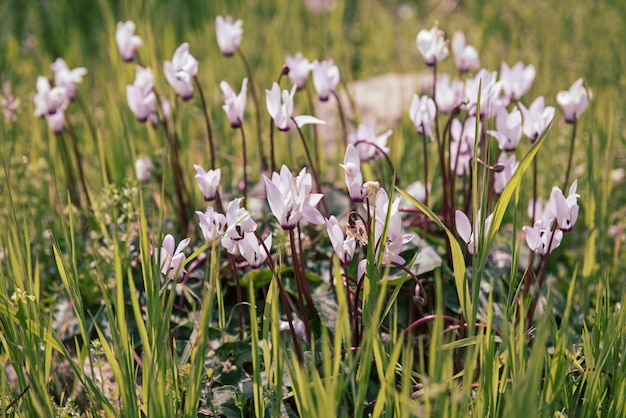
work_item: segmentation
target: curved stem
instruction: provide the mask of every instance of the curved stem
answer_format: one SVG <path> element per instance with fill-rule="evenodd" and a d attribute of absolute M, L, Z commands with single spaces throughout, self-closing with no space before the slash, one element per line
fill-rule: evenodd
<path fill-rule="evenodd" d="M 207 133 L 207 139 L 209 144 L 210 150 L 210 169 L 215 169 L 216 163 L 215 151 L 213 138 L 211 125 L 207 107 L 203 90 L 196 75 L 194 77 L 194 81 L 198 89 L 199 95 L 202 103 L 203 111 Z"/>

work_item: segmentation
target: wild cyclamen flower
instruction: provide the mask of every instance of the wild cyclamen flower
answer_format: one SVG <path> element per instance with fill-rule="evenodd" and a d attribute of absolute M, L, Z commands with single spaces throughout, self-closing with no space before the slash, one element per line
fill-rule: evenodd
<path fill-rule="evenodd" d="M 356 247 L 356 241 L 353 236 L 347 237 L 338 222 L 335 216 L 331 216 L 326 222 L 327 232 L 329 236 L 333 249 L 339 260 L 343 264 L 350 264 L 352 260 Z"/>
<path fill-rule="evenodd" d="M 433 66 L 438 62 L 446 58 L 449 54 L 448 41 L 444 40 L 444 32 L 438 29 L 437 21 L 431 30 L 421 30 L 418 34 L 416 40 L 417 48 L 424 58 L 427 65 L 429 66 Z"/>
<path fill-rule="evenodd" d="M 443 74 L 437 78 L 436 87 L 436 102 L 438 111 L 445 113 L 450 113 L 454 109 L 461 105 L 465 99 L 464 84 L 462 80 L 458 78 L 451 80 L 449 74 Z"/>
<path fill-rule="evenodd" d="M 0 106 L 2 109 L 5 121 L 17 122 L 17 115 L 16 111 L 20 103 L 20 99 L 13 96 L 11 89 L 11 83 L 7 81 L 3 83 L 2 88 L 3 96 L 0 96 Z"/>
<path fill-rule="evenodd" d="M 519 165 L 519 163 L 516 158 L 515 154 L 513 154 L 508 158 L 504 152 L 500 154 L 496 164 L 504 168 L 500 171 L 495 170 L 494 175 L 494 190 L 498 195 L 502 193 L 506 185 L 510 180 L 517 169 Z"/>
<path fill-rule="evenodd" d="M 140 37 L 134 34 L 135 32 L 135 23 L 131 20 L 124 22 L 118 22 L 117 24 L 115 37 L 118 48 L 123 59 L 128 62 L 133 60 L 136 50 L 142 45 L 142 41 Z"/>
<path fill-rule="evenodd" d="M 279 173 L 273 172 L 271 180 L 264 175 L 267 199 L 272 212 L 281 225 L 284 230 L 290 230 L 295 228 L 302 217 L 309 222 L 315 224 L 324 224 L 324 219 L 321 214 L 315 207 L 321 200 L 323 196 L 322 194 L 311 193 L 312 185 L 312 179 L 310 174 L 306 173 L 306 167 L 302 169 L 298 176 L 294 177 L 289 169 L 283 165 Z"/>
<path fill-rule="evenodd" d="M 327 101 L 332 91 L 335 90 L 340 80 L 340 75 L 338 67 L 333 64 L 333 60 L 329 59 L 321 62 L 315 60 L 312 65 L 312 71 L 313 83 L 318 95 L 319 101 Z"/>
<path fill-rule="evenodd" d="M 410 106 L 409 115 L 416 128 L 418 133 L 424 134 L 432 139 L 432 132 L 430 126 L 434 121 L 436 114 L 436 106 L 434 101 L 430 97 L 426 96 L 419 97 L 415 93 Z"/>
<path fill-rule="evenodd" d="M 231 16 L 224 18 L 221 16 L 216 16 L 216 34 L 218 45 L 223 55 L 227 57 L 231 57 L 239 46 L 243 35 L 243 20 L 238 20 L 234 22 Z"/>
<path fill-rule="evenodd" d="M 243 198 L 237 198 L 228 203 L 226 214 L 226 223 L 227 225 L 226 232 L 221 241 L 222 246 L 231 254 L 237 254 L 239 249 L 237 243 L 239 241 L 243 239 L 246 234 L 254 232 L 256 229 L 257 225 L 249 213 L 245 208 L 241 208 L 240 205 Z"/>
<path fill-rule="evenodd" d="M 183 267 L 187 258 L 182 251 L 190 244 L 190 238 L 187 238 L 181 241 L 178 246 L 174 250 L 175 241 L 173 235 L 167 234 L 164 239 L 160 251 L 160 258 L 159 258 L 161 273 L 169 280 L 173 280 L 182 276 L 184 272 Z"/>
<path fill-rule="evenodd" d="M 306 58 L 305 58 L 301 52 L 298 52 L 295 56 L 287 55 L 285 58 L 285 64 L 289 70 L 288 76 L 291 83 L 296 85 L 298 90 L 303 89 L 305 85 L 310 72 L 312 68 L 310 61 Z"/>
<path fill-rule="evenodd" d="M 524 232 L 526 241 L 531 251 L 538 253 L 540 255 L 544 256 L 550 253 L 555 249 L 560 246 L 563 236 L 563 231 L 557 229 L 553 230 L 554 220 L 550 220 L 546 226 L 542 220 L 537 220 L 533 227 L 525 226 L 522 228 Z"/>
<path fill-rule="evenodd" d="M 251 268 L 258 268 L 263 264 L 269 255 L 266 250 L 270 250 L 272 242 L 272 236 L 270 233 L 263 242 L 264 245 L 261 245 L 258 240 L 256 235 L 251 233 L 246 233 L 242 240 L 238 241 L 239 251 L 241 255 L 245 258 Z"/>
<path fill-rule="evenodd" d="M 519 110 L 515 107 L 509 114 L 504 106 L 498 110 L 496 118 L 496 130 L 488 130 L 487 133 L 495 138 L 498 142 L 500 150 L 511 152 L 515 150 L 522 136 L 522 116 Z"/>
<path fill-rule="evenodd" d="M 481 232 L 485 238 L 489 231 L 493 214 L 490 214 L 484 221 L 484 228 L 481 230 L 481 214 L 479 210 L 476 222 L 477 226 L 476 231 L 472 232 L 472 226 L 470 221 L 466 214 L 458 210 L 455 213 L 455 225 L 458 233 L 461 238 L 467 245 L 468 253 L 473 254 L 478 248 L 478 240 L 483 237 L 477 235 L 477 231 L 482 231 Z"/>
<path fill-rule="evenodd" d="M 206 202 L 215 200 L 221 177 L 221 171 L 219 168 L 212 170 L 205 171 L 202 167 L 198 165 L 194 165 L 197 174 L 195 176 L 198 182 L 199 187 Z"/>
<path fill-rule="evenodd" d="M 383 264 L 387 265 L 393 263 L 402 264 L 406 261 L 400 256 L 403 246 L 409 242 L 414 238 L 414 234 L 402 234 L 402 222 L 401 215 L 399 211 L 400 197 L 395 198 L 391 205 L 388 195 L 384 189 L 380 189 L 376 197 L 374 206 L 370 206 L 370 215 L 375 218 L 374 233 L 374 238 L 378 247 L 385 228 L 385 224 L 387 224 L 387 239 L 384 247 Z"/>
<path fill-rule="evenodd" d="M 473 158 L 474 152 L 474 145 L 476 137 L 476 126 L 477 120 L 475 115 L 467 118 L 463 125 L 458 119 L 453 119 L 451 125 L 450 134 L 452 138 L 450 145 L 450 168 L 455 171 L 457 176 L 462 176 L 470 172 L 470 162 Z M 479 137 L 482 130 L 482 123 L 479 122 Z"/>
<path fill-rule="evenodd" d="M 233 91 L 229 84 L 224 81 L 220 82 L 220 87 L 225 97 L 225 104 L 223 108 L 227 115 L 232 128 L 236 129 L 240 128 L 244 119 L 244 114 L 247 102 L 247 85 L 248 79 L 244 77 L 242 84 L 241 90 L 238 96 L 234 91 Z"/>
<path fill-rule="evenodd" d="M 532 64 L 526 66 L 520 61 L 519 61 L 510 68 L 506 62 L 501 62 L 500 79 L 503 84 L 502 88 L 505 98 L 510 102 L 519 100 L 532 86 L 536 75 L 536 70 Z"/>
<path fill-rule="evenodd" d="M 198 71 L 198 62 L 189 52 L 189 45 L 186 41 L 176 49 L 171 62 L 169 61 L 164 61 L 164 70 L 165 76 L 168 82 L 174 89 L 179 96 L 184 100 L 189 100 L 193 95 L 193 79 L 196 75 Z"/>
<path fill-rule="evenodd" d="M 500 107 L 505 106 L 501 98 L 501 93 L 503 85 L 502 81 L 497 81 L 497 75 L 496 71 L 490 72 L 482 68 L 473 78 L 468 78 L 465 82 L 465 97 L 469 100 L 465 107 L 471 115 L 475 115 L 477 108 L 477 102 L 479 91 L 481 89 L 481 96 L 480 117 L 491 117 L 497 113 Z"/>
<path fill-rule="evenodd" d="M 575 81 L 568 91 L 562 91 L 557 94 L 557 102 L 561 107 L 564 113 L 566 123 L 574 123 L 586 109 L 588 106 L 588 101 L 590 97 L 583 84 L 583 79 L 581 78 Z"/>
<path fill-rule="evenodd" d="M 545 106 L 545 104 L 543 96 L 538 96 L 531 104 L 528 109 L 520 102 L 519 106 L 523 116 L 523 133 L 534 143 L 548 127 L 554 118 L 555 109 L 551 106 Z"/>
<path fill-rule="evenodd" d="M 567 199 L 559 187 L 554 186 L 552 190 L 549 202 L 554 216 L 559 227 L 563 232 L 568 232 L 572 230 L 578 218 L 579 208 L 577 201 L 579 196 L 576 192 L 577 186 L 577 180 L 571 184 Z"/>
<path fill-rule="evenodd" d="M 350 198 L 354 202 L 362 202 L 364 197 L 362 188 L 363 184 L 363 178 L 361 172 L 359 155 L 354 145 L 348 143 L 343 163 L 339 165 L 344 169 L 345 175 L 345 182 L 348 188 Z"/>
<path fill-rule="evenodd" d="M 274 82 L 271 90 L 266 90 L 266 103 L 268 111 L 278 129 L 282 131 L 287 131 L 292 127 L 296 126 L 300 127 L 307 124 L 324 124 L 325 122 L 312 116 L 304 115 L 292 117 L 294 108 L 293 99 L 297 88 L 294 84 L 290 92 L 286 90 L 282 90 L 282 96 L 279 85 Z"/>
<path fill-rule="evenodd" d="M 375 126 L 375 122 L 369 125 L 359 124 L 356 132 L 351 132 L 348 136 L 348 142 L 355 145 L 359 155 L 360 160 L 364 162 L 367 161 L 380 158 L 385 154 L 389 154 L 389 149 L 387 146 L 387 141 L 393 132 L 392 130 L 388 130 L 384 133 L 378 136 L 376 135 Z"/>
<path fill-rule="evenodd" d="M 480 68 L 480 60 L 476 48 L 470 45 L 466 45 L 466 41 L 463 32 L 456 31 L 453 36 L 451 45 L 454 55 L 455 62 L 460 72 L 466 72 L 470 70 L 476 70 Z"/>
<path fill-rule="evenodd" d="M 81 83 L 83 75 L 87 74 L 87 68 L 81 67 L 70 70 L 66 62 L 61 58 L 57 58 L 50 68 L 54 71 L 55 86 L 66 88 L 67 96 L 70 101 L 74 100 L 76 93 L 76 84 Z"/>
<path fill-rule="evenodd" d="M 199 219 L 199 223 L 205 242 L 208 243 L 214 242 L 215 246 L 220 240 L 225 231 L 226 223 L 226 218 L 223 214 L 216 212 L 212 206 L 208 206 L 205 212 L 195 211 Z"/>
<path fill-rule="evenodd" d="M 34 97 L 35 111 L 34 115 L 38 117 L 42 116 L 45 117 L 51 129 L 57 134 L 62 132 L 64 124 L 64 120 L 65 110 L 69 102 L 66 88 L 62 87 L 57 87 L 51 88 L 49 81 L 46 77 L 39 76 L 37 80 L 37 92 Z"/>
<path fill-rule="evenodd" d="M 135 166 L 136 176 L 139 182 L 146 183 L 149 179 L 151 175 L 153 169 L 153 165 L 150 157 L 146 157 L 138 158 L 135 162 Z"/>
<path fill-rule="evenodd" d="M 127 85 L 126 91 L 127 93 L 127 100 L 131 110 L 140 122 L 145 122 L 152 114 L 156 112 L 156 97 L 153 90 L 154 84 L 154 77 L 152 71 L 148 68 L 143 68 L 139 66 L 137 68 L 135 82 L 131 85 Z"/>

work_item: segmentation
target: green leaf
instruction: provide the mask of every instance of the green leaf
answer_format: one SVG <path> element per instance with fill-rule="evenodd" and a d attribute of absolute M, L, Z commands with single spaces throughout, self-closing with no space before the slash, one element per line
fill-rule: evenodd
<path fill-rule="evenodd" d="M 454 235 L 439 219 L 437 215 L 432 212 L 432 210 L 416 199 L 405 191 L 396 186 L 396 190 L 406 198 L 411 203 L 420 210 L 437 225 L 444 230 L 448 238 L 452 255 L 453 269 L 457 294 L 465 319 L 470 317 L 472 303 L 467 282 L 465 279 L 466 271 L 465 261 L 461 247 Z"/>

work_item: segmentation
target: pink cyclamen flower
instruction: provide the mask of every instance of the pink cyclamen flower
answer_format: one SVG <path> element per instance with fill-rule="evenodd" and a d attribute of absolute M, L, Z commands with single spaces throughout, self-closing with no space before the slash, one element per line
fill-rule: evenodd
<path fill-rule="evenodd" d="M 312 68 L 310 61 L 306 58 L 305 58 L 301 52 L 298 52 L 295 56 L 287 55 L 285 58 L 285 64 L 289 70 L 288 76 L 291 83 L 296 85 L 298 90 L 302 90 L 305 86 L 307 79 Z"/>
<path fill-rule="evenodd" d="M 135 166 L 136 176 L 139 182 L 145 183 L 149 180 L 152 173 L 153 167 L 152 161 L 148 156 L 139 158 L 135 162 Z"/>
<path fill-rule="evenodd" d="M 224 81 L 220 82 L 220 87 L 225 97 L 225 103 L 222 107 L 228 116 L 231 127 L 235 129 L 240 128 L 244 119 L 244 115 L 247 102 L 247 85 L 248 79 L 244 77 L 239 95 L 237 95 L 232 89 L 229 84 Z"/>
<path fill-rule="evenodd" d="M 68 105 L 69 101 L 66 88 L 62 87 L 57 87 L 51 88 L 49 81 L 46 77 L 39 76 L 36 84 L 37 92 L 34 97 L 35 111 L 35 116 L 40 117 L 45 117 L 50 128 L 57 134 L 63 132 L 65 111 Z"/>
<path fill-rule="evenodd" d="M 430 30 L 421 30 L 416 37 L 417 48 L 425 60 L 425 63 L 429 66 L 434 66 L 438 62 L 443 60 L 449 55 L 448 42 L 444 38 L 444 32 L 438 29 L 437 22 Z"/>
<path fill-rule="evenodd" d="M 414 238 L 414 234 L 403 234 L 401 214 L 399 210 L 400 201 L 400 197 L 396 197 L 391 203 L 387 193 L 384 189 L 380 189 L 376 195 L 375 204 L 369 207 L 370 215 L 375 218 L 374 231 L 374 237 L 377 248 L 381 246 L 380 241 L 383 235 L 386 225 L 387 231 L 387 237 L 383 252 L 383 264 L 388 265 L 393 263 L 400 264 L 405 264 L 404 258 L 400 256 L 403 246 L 409 242 Z"/>
<path fill-rule="evenodd" d="M 199 225 L 201 229 L 203 237 L 206 243 L 214 242 L 214 245 L 218 244 L 225 231 L 226 223 L 226 219 L 224 215 L 215 211 L 213 207 L 209 205 L 205 212 L 195 211 L 199 219 Z"/>
<path fill-rule="evenodd" d="M 463 32 L 456 31 L 453 36 L 451 45 L 457 67 L 461 73 L 471 70 L 476 70 L 480 68 L 480 60 L 476 48 L 470 45 L 466 45 L 466 41 Z"/>
<path fill-rule="evenodd" d="M 416 128 L 418 133 L 424 134 L 432 139 L 432 132 L 430 127 L 435 119 L 436 113 L 436 106 L 434 101 L 430 97 L 426 96 L 419 97 L 415 93 L 410 106 L 409 115 Z"/>
<path fill-rule="evenodd" d="M 235 23 L 230 15 L 225 18 L 221 16 L 216 16 L 216 34 L 218 45 L 223 55 L 227 57 L 231 57 L 240 45 L 243 33 L 243 27 L 242 29 L 243 21 L 238 19 Z"/>
<path fill-rule="evenodd" d="M 526 241 L 531 251 L 533 251 L 542 256 L 547 255 L 560 246 L 563 236 L 563 231 L 559 230 L 560 229 L 553 230 L 553 226 L 554 220 L 550 221 L 547 225 L 541 220 L 537 220 L 533 227 L 525 226 L 522 228 L 524 232 Z"/>
<path fill-rule="evenodd" d="M 577 180 L 571 184 L 567 199 L 559 187 L 553 187 L 550 197 L 549 203 L 554 217 L 560 229 L 564 232 L 568 232 L 572 230 L 578 218 L 579 208 L 577 201 L 579 196 L 576 192 L 577 186 Z"/>
<path fill-rule="evenodd" d="M 556 98 L 564 113 L 565 121 L 568 123 L 574 123 L 587 108 L 590 97 L 583 84 L 583 79 L 581 78 L 575 81 L 568 91 L 562 91 L 558 93 Z"/>
<path fill-rule="evenodd" d="M 54 71 L 55 86 L 66 88 L 67 96 L 70 101 L 74 100 L 76 93 L 76 84 L 81 83 L 83 75 L 87 74 L 87 69 L 83 67 L 80 67 L 70 70 L 66 62 L 61 58 L 57 58 L 50 68 Z"/>
<path fill-rule="evenodd" d="M 226 212 L 226 231 L 221 240 L 222 246 L 231 254 L 236 254 L 240 251 L 237 242 L 243 239 L 245 235 L 256 231 L 257 225 L 249 213 L 245 208 L 241 208 L 240 205 L 243 198 L 238 198 L 229 202 Z"/>
<path fill-rule="evenodd" d="M 274 82 L 271 90 L 266 90 L 266 103 L 268 111 L 278 129 L 282 131 L 287 131 L 292 127 L 300 127 L 309 124 L 324 124 L 325 122 L 312 116 L 307 115 L 293 116 L 294 107 L 293 100 L 297 87 L 294 85 L 290 92 L 286 90 L 282 90 L 282 95 L 279 85 Z"/>
<path fill-rule="evenodd" d="M 333 64 L 333 60 L 329 59 L 321 62 L 315 60 L 312 65 L 312 71 L 313 83 L 319 99 L 321 101 L 327 101 L 330 95 L 336 88 L 340 80 L 340 73 L 338 67 Z"/>
<path fill-rule="evenodd" d="M 438 111 L 445 113 L 451 113 L 454 109 L 459 107 L 463 103 L 465 99 L 464 83 L 459 77 L 451 80 L 449 74 L 443 74 L 437 78 L 436 85 L 436 102 Z"/>
<path fill-rule="evenodd" d="M 181 241 L 178 246 L 174 250 L 175 241 L 173 235 L 167 234 L 164 239 L 160 251 L 160 256 L 159 260 L 161 273 L 169 280 L 173 280 L 181 277 L 184 273 L 183 267 L 187 258 L 182 251 L 190 244 L 190 238 L 187 238 Z"/>
<path fill-rule="evenodd" d="M 164 63 L 164 70 L 165 76 L 168 82 L 174 89 L 179 96 L 184 100 L 189 100 L 193 95 L 193 79 L 196 75 L 198 71 L 198 61 L 189 53 L 189 45 L 186 41 L 176 49 L 171 62 L 166 60 Z"/>
<path fill-rule="evenodd" d="M 215 200 L 217 193 L 221 177 L 221 171 L 219 168 L 212 170 L 205 171 L 202 167 L 198 165 L 194 165 L 197 174 L 195 176 L 198 182 L 199 187 L 204 197 L 205 201 L 211 201 Z"/>
<path fill-rule="evenodd" d="M 466 214 L 458 210 L 455 213 L 455 225 L 458 233 L 461 238 L 467 245 L 468 253 L 473 254 L 478 248 L 478 242 L 480 238 L 485 238 L 489 231 L 493 215 L 491 213 L 484 221 L 484 226 L 481 230 L 481 214 L 479 210 L 476 222 L 476 230 L 472 231 L 472 226 L 470 221 Z M 477 235 L 481 233 L 484 235 Z"/>
<path fill-rule="evenodd" d="M 322 200 L 323 194 L 311 193 L 312 187 L 312 179 L 310 174 L 306 173 L 306 167 L 302 169 L 298 176 L 294 177 L 290 170 L 283 164 L 280 173 L 273 172 L 271 180 L 264 175 L 267 199 L 271 210 L 273 214 L 279 222 L 284 230 L 290 230 L 295 228 L 302 217 L 309 222 L 315 224 L 324 224 L 324 219 L 321 213 L 314 207 Z"/>
<path fill-rule="evenodd" d="M 136 72 L 136 77 L 134 83 L 126 87 L 128 105 L 137 119 L 141 122 L 145 122 L 152 114 L 156 112 L 156 97 L 153 90 L 154 84 L 154 77 L 152 71 L 148 68 L 143 68 L 138 66 Z"/>
<path fill-rule="evenodd" d="M 354 237 L 347 237 L 338 222 L 335 216 L 331 216 L 326 222 L 327 232 L 329 236 L 333 249 L 339 260 L 343 264 L 350 264 L 352 260 L 356 247 L 356 241 Z"/>
<path fill-rule="evenodd" d="M 135 23 L 129 20 L 125 22 L 118 22 L 117 24 L 115 37 L 118 48 L 123 59 L 128 62 L 132 61 L 136 51 L 142 44 L 141 38 L 135 34 Z"/>
<path fill-rule="evenodd" d="M 259 268 L 269 256 L 268 251 L 270 250 L 272 242 L 272 236 L 270 233 L 263 242 L 264 245 L 261 245 L 258 240 L 256 235 L 251 233 L 244 234 L 243 240 L 238 241 L 239 251 L 241 255 L 245 258 L 251 268 Z"/>
<path fill-rule="evenodd" d="M 504 152 L 500 154 L 500 155 L 497 161 L 497 165 L 502 167 L 501 171 L 496 170 L 494 173 L 494 190 L 498 195 L 501 194 L 505 187 L 508 183 L 517 169 L 519 165 L 519 163 L 516 158 L 515 154 L 513 154 L 508 158 Z"/>
<path fill-rule="evenodd" d="M 348 144 L 344 159 L 343 164 L 340 164 L 344 171 L 345 182 L 348 188 L 350 198 L 354 202 L 362 202 L 364 197 L 362 188 L 363 184 L 363 179 L 360 167 L 360 159 L 357 150 L 353 144 Z"/>
<path fill-rule="evenodd" d="M 501 62 L 500 79 L 503 84 L 502 88 L 504 95 L 508 102 L 517 101 L 532 87 L 536 74 L 536 70 L 532 64 L 526 66 L 520 61 L 519 61 L 510 68 L 506 62 Z"/>
<path fill-rule="evenodd" d="M 388 130 L 382 134 L 377 136 L 375 129 L 375 122 L 369 125 L 359 124 L 356 132 L 352 132 L 348 134 L 348 142 L 355 145 L 359 155 L 360 160 L 364 162 L 380 158 L 389 153 L 389 149 L 387 145 L 388 138 L 392 135 L 393 131 L 392 130 Z"/>
<path fill-rule="evenodd" d="M 9 122 L 17 122 L 17 110 L 20 104 L 20 99 L 13 96 L 11 89 L 11 83 L 7 81 L 3 83 L 2 88 L 3 96 L 0 96 L 0 106 L 2 110 L 5 121 Z"/>
<path fill-rule="evenodd" d="M 524 134 L 534 143 L 548 127 L 554 118 L 555 109 L 551 106 L 545 106 L 544 97 L 540 96 L 534 100 L 527 109 L 520 101 L 519 106 L 523 116 L 523 122 L 522 129 Z"/>
<path fill-rule="evenodd" d="M 509 113 L 504 106 L 498 110 L 496 117 L 496 130 L 488 130 L 487 133 L 495 138 L 498 142 L 500 150 L 511 152 L 515 150 L 522 136 L 522 114 L 516 107 Z"/>
<path fill-rule="evenodd" d="M 481 103 L 480 106 L 480 116 L 483 118 L 489 118 L 497 114 L 499 108 L 505 106 L 501 96 L 503 82 L 497 80 L 497 71 L 489 72 L 482 68 L 473 78 L 468 78 L 465 82 L 465 96 L 468 101 L 465 107 L 471 115 L 475 115 L 477 110 L 477 101 L 480 90 Z"/>

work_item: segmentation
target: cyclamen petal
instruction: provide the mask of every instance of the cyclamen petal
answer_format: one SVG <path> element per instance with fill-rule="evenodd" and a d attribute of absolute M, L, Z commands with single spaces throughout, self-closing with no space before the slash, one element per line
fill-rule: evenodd
<path fill-rule="evenodd" d="M 333 64 L 333 60 L 326 60 L 319 63 L 317 60 L 312 63 L 313 83 L 318 95 L 319 101 L 327 101 L 330 95 L 336 88 L 340 80 L 340 75 L 338 67 Z"/>
<path fill-rule="evenodd" d="M 135 23 L 131 20 L 124 22 L 118 22 L 117 24 L 115 37 L 118 48 L 123 59 L 128 62 L 132 61 L 136 51 L 142 44 L 141 38 L 135 34 Z"/>
<path fill-rule="evenodd" d="M 579 77 L 573 84 L 568 91 L 562 91 L 557 94 L 557 102 L 561 107 L 564 113 L 564 118 L 567 123 L 574 123 L 587 108 L 590 95 L 583 85 L 583 79 Z"/>
<path fill-rule="evenodd" d="M 215 21 L 217 42 L 222 54 L 227 57 L 232 56 L 239 46 L 241 42 L 243 33 L 243 27 L 242 29 L 243 21 L 241 20 L 234 21 L 230 15 L 225 18 L 221 16 L 217 16 Z"/>
<path fill-rule="evenodd" d="M 437 24 L 429 30 L 421 30 L 416 37 L 417 48 L 422 55 L 427 65 L 432 66 L 446 58 L 449 54 L 448 43 L 444 38 L 444 32 L 438 29 Z"/>
<path fill-rule="evenodd" d="M 184 100 L 189 100 L 193 95 L 193 79 L 196 75 L 198 71 L 198 61 L 189 53 L 189 45 L 186 41 L 178 47 L 173 56 L 172 61 L 164 61 L 164 71 L 167 81 L 174 89 L 179 96 Z"/>

